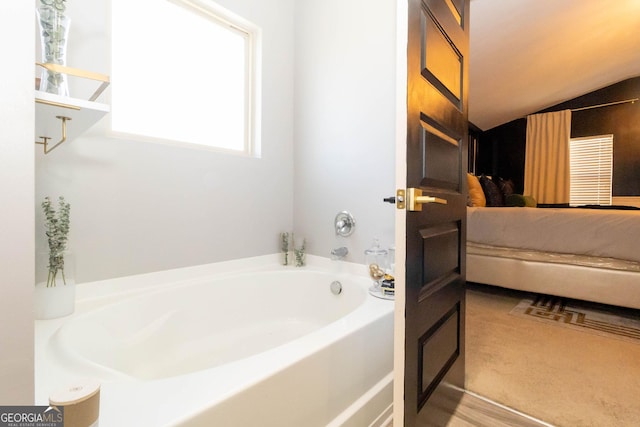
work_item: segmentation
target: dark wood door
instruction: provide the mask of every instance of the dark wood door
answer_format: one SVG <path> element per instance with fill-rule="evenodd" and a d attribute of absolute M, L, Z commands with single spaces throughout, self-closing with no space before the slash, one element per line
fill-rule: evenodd
<path fill-rule="evenodd" d="M 404 422 L 406 426 L 446 425 L 446 407 L 455 407 L 464 387 L 465 272 L 467 135 L 468 131 L 467 108 L 469 0 L 409 0 L 407 70 L 407 188 L 412 187 L 433 198 L 417 206 L 422 211 L 406 211 L 405 346 Z"/>

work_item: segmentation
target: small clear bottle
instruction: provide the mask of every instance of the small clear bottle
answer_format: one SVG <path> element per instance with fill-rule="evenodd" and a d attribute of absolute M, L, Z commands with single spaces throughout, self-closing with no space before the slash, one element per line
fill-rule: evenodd
<path fill-rule="evenodd" d="M 374 283 L 374 288 L 379 288 L 380 284 L 384 277 L 384 275 L 387 271 L 389 267 L 388 263 L 389 259 L 388 255 L 388 251 L 380 247 L 379 239 L 374 238 L 372 246 L 364 251 L 366 264 L 369 271 L 369 274 Z"/>
<path fill-rule="evenodd" d="M 395 276 L 395 245 L 392 245 L 388 250 L 388 274 Z"/>

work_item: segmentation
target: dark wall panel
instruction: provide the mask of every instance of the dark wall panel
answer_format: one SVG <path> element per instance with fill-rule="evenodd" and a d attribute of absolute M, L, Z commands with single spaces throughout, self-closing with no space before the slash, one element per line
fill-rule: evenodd
<path fill-rule="evenodd" d="M 640 102 L 637 102 L 573 112 L 571 137 L 579 137 L 606 134 L 614 134 L 613 196 L 640 196 Z M 477 174 L 483 173 L 512 179 L 518 192 L 523 192 L 524 170 L 524 158 L 526 139 L 526 119 L 519 119 L 480 133 L 478 151 Z M 577 108 L 640 97 L 640 77 L 636 77 L 618 83 L 538 112 L 546 112 Z"/>
<path fill-rule="evenodd" d="M 516 192 L 522 195 L 524 183 L 524 166 L 526 131 L 526 119 L 519 119 L 481 133 L 479 140 L 477 174 L 483 174 L 502 177 L 506 179 L 511 179 L 514 183 Z"/>

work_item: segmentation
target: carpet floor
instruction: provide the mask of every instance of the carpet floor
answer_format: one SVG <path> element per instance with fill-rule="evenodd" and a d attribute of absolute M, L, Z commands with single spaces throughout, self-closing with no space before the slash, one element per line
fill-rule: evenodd
<path fill-rule="evenodd" d="M 524 298 L 511 310 L 510 315 L 525 317 L 552 324 L 559 327 L 567 327 L 587 333 L 597 334 L 611 338 L 624 340 L 640 345 L 640 311 L 634 310 L 622 311 L 611 306 L 597 305 L 592 303 L 542 295 L 539 295 L 535 298 Z"/>
<path fill-rule="evenodd" d="M 619 427 L 640 425 L 640 341 L 624 341 L 508 314 L 524 298 L 533 295 L 493 287 L 470 285 L 467 294 L 466 342 L 467 388 L 473 392 L 559 427 Z"/>

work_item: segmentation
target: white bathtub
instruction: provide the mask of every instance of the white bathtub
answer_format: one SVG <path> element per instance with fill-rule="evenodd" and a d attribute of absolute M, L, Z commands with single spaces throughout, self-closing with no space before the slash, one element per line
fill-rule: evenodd
<path fill-rule="evenodd" d="M 185 425 L 220 426 L 357 426 L 380 425 L 389 417 L 392 398 L 393 302 L 370 297 L 367 290 L 370 285 L 364 266 L 309 257 L 310 266 L 302 268 L 277 266 L 277 256 L 266 256 L 78 285 L 76 314 L 62 319 L 36 322 L 36 404 L 46 404 L 49 393 L 87 377 L 102 382 L 100 427 Z M 342 282 L 343 292 L 337 296 L 329 290 L 333 280 Z"/>

